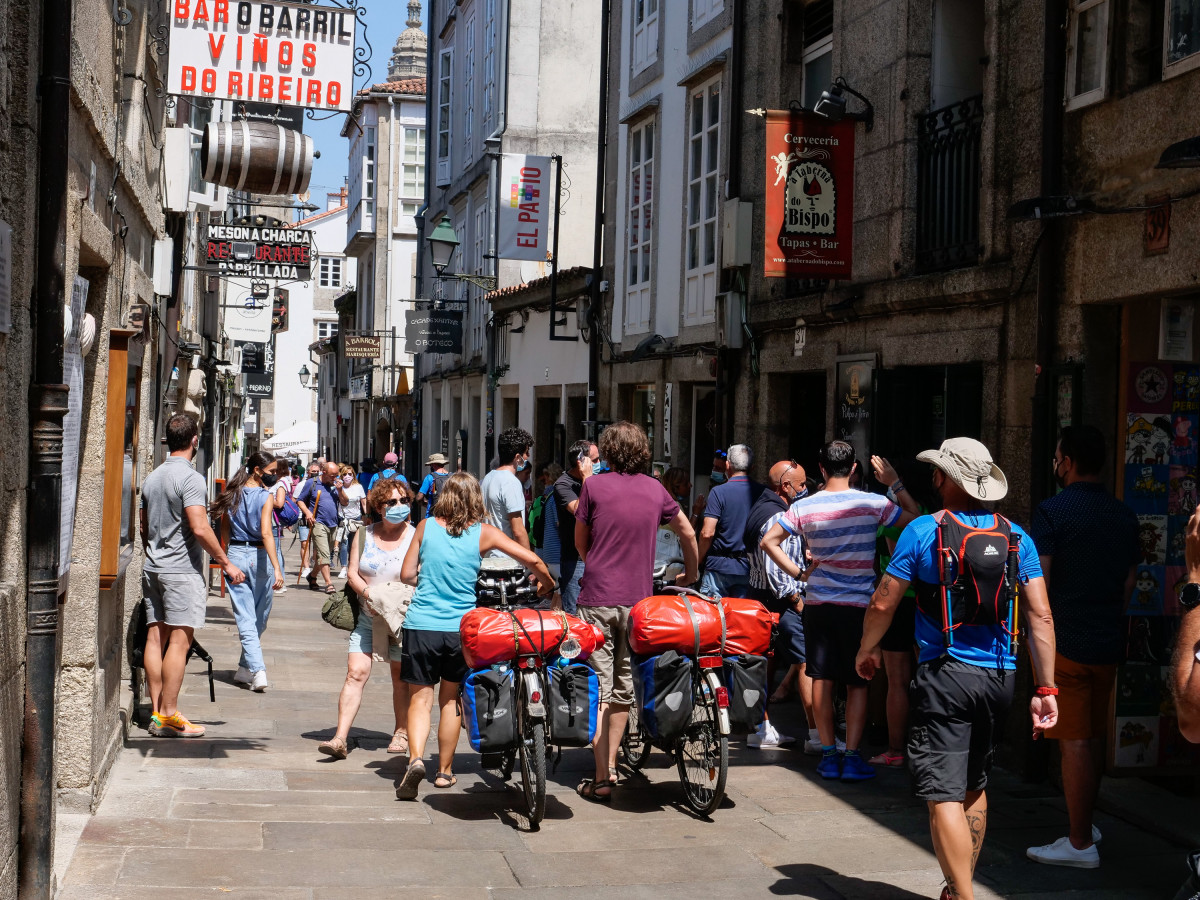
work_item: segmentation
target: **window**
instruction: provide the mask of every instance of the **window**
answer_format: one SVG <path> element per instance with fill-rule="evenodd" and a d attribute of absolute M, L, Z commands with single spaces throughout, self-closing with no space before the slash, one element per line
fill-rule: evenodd
<path fill-rule="evenodd" d="M 691 94 L 688 113 L 688 141 L 685 250 L 686 292 L 684 316 L 686 324 L 700 324 L 714 320 L 717 273 L 716 250 L 720 132 L 720 79 L 694 90 Z"/>
<path fill-rule="evenodd" d="M 325 340 L 338 334 L 338 323 L 335 321 L 317 321 L 317 336 L 318 340 Z"/>
<path fill-rule="evenodd" d="M 658 28 L 658 8 L 659 0 L 631 0 L 633 7 L 632 21 L 633 25 L 632 56 L 631 62 L 632 74 L 638 74 L 657 60 Z"/>
<path fill-rule="evenodd" d="M 403 132 L 401 196 L 410 199 L 423 199 L 425 191 L 425 140 L 426 132 L 423 127 L 405 126 Z M 401 207 L 403 215 L 415 215 L 420 203 L 402 202 Z M 412 212 L 406 211 L 407 207 L 412 207 Z"/>
<path fill-rule="evenodd" d="M 400 202 L 400 212 L 402 216 L 416 216 L 421 206 L 421 201 L 411 201 L 405 200 Z"/>
<path fill-rule="evenodd" d="M 496 0 L 484 0 L 483 25 L 483 80 L 482 115 L 484 132 L 490 134 L 493 129 L 494 97 L 496 81 L 495 67 L 496 63 L 495 53 L 497 33 L 496 10 Z"/>
<path fill-rule="evenodd" d="M 1163 77 L 1170 77 L 1200 66 L 1200 0 L 1166 0 Z"/>
<path fill-rule="evenodd" d="M 803 50 L 801 61 L 803 68 L 803 106 L 810 110 L 814 108 L 823 91 L 828 90 L 832 82 L 832 43 L 833 9 L 832 0 L 819 0 L 804 7 L 803 28 Z"/>
<path fill-rule="evenodd" d="M 486 194 L 478 194 L 473 201 L 474 213 L 470 272 L 483 275 L 484 269 L 484 255 L 486 250 L 489 227 L 489 206 Z M 483 298 L 484 291 L 473 287 L 468 289 L 471 294 L 470 314 L 471 318 L 471 355 L 483 355 L 486 344 L 486 323 L 489 304 Z"/>
<path fill-rule="evenodd" d="M 1070 12 L 1068 37 L 1067 76 L 1066 88 L 1068 109 L 1076 108 L 1103 98 L 1106 87 L 1108 41 L 1109 33 L 1109 0 L 1076 0 Z"/>
<path fill-rule="evenodd" d="M 319 286 L 323 288 L 336 288 L 342 286 L 342 271 L 343 259 L 339 257 L 321 257 L 319 264 Z"/>
<path fill-rule="evenodd" d="M 475 19 L 472 15 L 465 24 L 465 53 L 463 59 L 464 70 L 463 75 L 463 136 L 464 166 L 471 161 L 473 153 L 474 119 L 475 63 Z"/>
<path fill-rule="evenodd" d="M 724 0 L 692 0 L 692 31 L 697 30 L 719 16 L 724 10 Z"/>
<path fill-rule="evenodd" d="M 629 150 L 627 260 L 627 283 L 625 317 L 626 330 L 632 333 L 646 332 L 650 329 L 653 205 L 653 165 L 655 153 L 655 123 L 652 119 L 629 131 Z"/>
<path fill-rule="evenodd" d="M 439 80 L 438 94 L 437 145 L 438 173 L 438 184 L 448 183 L 449 177 L 450 140 L 451 140 L 452 63 L 453 49 L 446 49 L 440 53 L 438 74 Z"/>
<path fill-rule="evenodd" d="M 376 154 L 376 129 L 369 125 L 366 129 L 366 140 L 364 166 L 362 198 L 366 215 L 373 218 L 374 208 L 374 198 Z"/>

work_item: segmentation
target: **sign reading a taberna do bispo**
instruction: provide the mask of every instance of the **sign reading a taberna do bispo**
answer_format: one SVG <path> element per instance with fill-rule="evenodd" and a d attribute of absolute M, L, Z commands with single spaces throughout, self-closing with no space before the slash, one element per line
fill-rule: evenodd
<path fill-rule="evenodd" d="M 814 278 L 849 278 L 852 270 L 855 122 L 849 119 L 836 122 L 803 111 L 768 111 L 766 117 L 766 163 L 764 276 L 771 277 Z"/>
<path fill-rule="evenodd" d="M 256 2 L 249 0 L 168 0 L 171 11 L 167 87 L 169 94 L 237 101 L 249 101 L 326 110 L 351 111 L 354 93 L 353 81 L 357 19 L 353 10 L 300 3 Z"/>
<path fill-rule="evenodd" d="M 551 157 L 516 154 L 503 154 L 501 161 L 498 206 L 497 255 L 501 258 L 546 262 L 549 245 L 550 225 L 553 214 L 552 161 Z"/>

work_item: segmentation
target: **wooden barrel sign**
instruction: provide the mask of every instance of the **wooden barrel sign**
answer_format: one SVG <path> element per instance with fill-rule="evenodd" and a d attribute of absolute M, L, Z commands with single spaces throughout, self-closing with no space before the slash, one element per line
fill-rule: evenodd
<path fill-rule="evenodd" d="M 313 138 L 275 123 L 243 120 L 207 124 L 201 147 L 201 164 L 204 181 L 237 190 L 270 195 L 285 195 L 305 192 L 309 184 L 314 156 Z"/>

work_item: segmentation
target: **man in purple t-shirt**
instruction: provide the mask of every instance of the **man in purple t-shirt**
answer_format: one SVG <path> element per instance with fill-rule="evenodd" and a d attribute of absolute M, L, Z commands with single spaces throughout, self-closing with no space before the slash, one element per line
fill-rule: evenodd
<path fill-rule="evenodd" d="M 692 584 L 698 579 L 698 551 L 695 533 L 686 515 L 659 482 L 644 473 L 652 457 L 645 430 L 625 420 L 607 428 L 600 437 L 598 449 L 612 471 L 590 477 L 583 483 L 575 513 L 576 522 L 575 541 L 580 558 L 586 563 L 578 603 L 579 616 L 604 630 L 605 644 L 591 655 L 588 662 L 598 674 L 602 693 L 601 714 L 593 746 L 596 770 L 594 779 L 585 779 L 577 789 L 583 798 L 605 802 L 611 798 L 618 748 L 627 723 L 629 706 L 633 701 L 633 681 L 627 638 L 630 607 L 651 594 L 657 529 L 666 524 L 680 539 L 686 570 L 677 579 L 678 584 Z"/>

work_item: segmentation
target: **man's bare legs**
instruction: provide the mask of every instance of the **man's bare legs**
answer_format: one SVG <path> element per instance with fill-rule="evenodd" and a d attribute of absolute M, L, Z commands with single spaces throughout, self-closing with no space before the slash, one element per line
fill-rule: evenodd
<path fill-rule="evenodd" d="M 908 690 L 913 677 L 914 667 L 913 653 L 909 651 L 891 651 L 883 650 L 882 655 L 887 678 L 886 712 L 889 752 L 904 755 L 906 746 L 906 731 L 910 708 Z"/>
<path fill-rule="evenodd" d="M 593 744 L 595 771 L 594 779 L 596 788 L 605 792 L 596 796 L 607 797 L 610 791 L 610 770 L 615 767 L 620 743 L 628 723 L 629 713 L 629 706 L 625 704 L 603 703 L 597 723 L 597 731 Z"/>
<path fill-rule="evenodd" d="M 1092 830 L 1094 807 L 1098 795 L 1103 767 L 1104 741 L 1097 739 L 1085 740 L 1063 740 L 1059 742 L 1062 759 L 1062 781 L 1070 822 L 1070 841 L 1075 850 L 1082 850 L 1092 845 Z"/>
<path fill-rule="evenodd" d="M 192 643 L 193 629 L 189 627 L 173 627 L 161 622 L 156 622 L 149 625 L 143 659 L 152 710 L 167 718 L 178 712 L 177 705 L 186 666 L 187 653 Z"/>
<path fill-rule="evenodd" d="M 973 900 L 973 876 L 986 832 L 987 816 L 987 802 L 985 791 L 967 791 L 965 801 L 929 802 L 931 833 L 935 851 L 951 897 Z"/>

